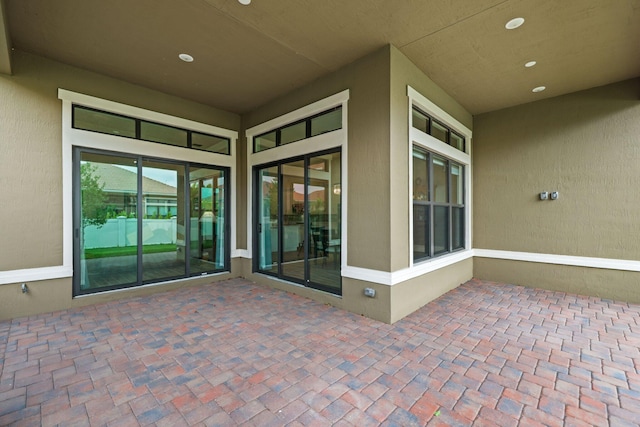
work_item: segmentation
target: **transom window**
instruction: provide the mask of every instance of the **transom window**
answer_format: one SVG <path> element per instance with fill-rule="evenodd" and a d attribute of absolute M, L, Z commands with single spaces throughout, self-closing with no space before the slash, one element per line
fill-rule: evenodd
<path fill-rule="evenodd" d="M 464 166 L 442 156 L 428 151 L 414 144 L 413 149 L 413 257 L 415 262 L 463 249 L 465 245 L 465 219 Z"/>
<path fill-rule="evenodd" d="M 121 115 L 73 104 L 73 128 L 78 129 L 159 143 L 205 151 L 221 154 L 230 155 L 230 138 L 207 134 Z"/>
<path fill-rule="evenodd" d="M 440 122 L 413 105 L 412 112 L 412 126 L 461 151 L 465 153 L 465 138 L 453 130 L 448 126 Z"/>
<path fill-rule="evenodd" d="M 256 136 L 253 139 L 254 144 L 253 149 L 254 153 L 295 142 L 301 140 L 337 130 L 342 128 L 342 107 L 338 106 L 331 109 L 315 115 L 295 122 Z"/>

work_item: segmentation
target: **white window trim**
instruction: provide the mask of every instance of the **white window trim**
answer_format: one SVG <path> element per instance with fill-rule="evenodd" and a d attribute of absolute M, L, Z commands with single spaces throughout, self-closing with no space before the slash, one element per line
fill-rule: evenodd
<path fill-rule="evenodd" d="M 58 89 L 58 97 L 62 102 L 62 230 L 63 250 L 62 265 L 0 272 L 0 284 L 68 278 L 73 276 L 73 255 L 72 156 L 73 147 L 76 146 L 170 159 L 226 167 L 230 168 L 232 190 L 236 185 L 236 147 L 238 132 L 140 108 L 66 90 Z M 200 132 L 230 138 L 230 155 L 219 154 L 122 137 L 72 128 L 72 108 L 74 104 L 109 112 Z M 231 220 L 230 229 L 231 257 L 236 250 L 236 222 Z M 236 217 L 236 191 L 231 190 L 231 219 Z"/>
<path fill-rule="evenodd" d="M 348 132 L 348 111 L 349 89 L 343 91 L 300 108 L 250 128 L 245 131 L 247 147 L 247 249 L 240 255 L 251 260 L 253 256 L 253 205 L 255 198 L 253 186 L 253 167 L 279 160 L 336 148 L 341 148 L 341 194 L 342 198 L 341 209 L 341 269 L 346 268 L 347 252 L 347 217 L 348 178 L 347 174 L 348 150 L 347 138 Z M 257 136 L 299 120 L 301 120 L 338 106 L 342 106 L 342 128 L 334 131 L 280 146 L 253 153 L 253 138 Z"/>
<path fill-rule="evenodd" d="M 407 85 L 407 92 L 409 107 L 408 121 L 409 135 L 408 143 L 409 147 L 409 173 L 408 182 L 410 190 L 413 185 L 413 173 L 412 160 L 413 146 L 417 145 L 427 150 L 444 156 L 464 166 L 465 218 L 465 244 L 463 250 L 425 260 L 414 264 L 413 251 L 413 200 L 409 196 L 409 236 L 410 248 L 409 253 L 410 261 L 409 268 L 395 273 L 395 280 L 405 280 L 425 274 L 456 263 L 474 256 L 471 249 L 472 239 L 472 167 L 471 163 L 472 131 L 452 116 L 411 87 Z M 463 136 L 465 140 L 465 152 L 461 151 L 413 127 L 412 122 L 413 118 L 412 109 L 415 106 L 437 120 Z"/>

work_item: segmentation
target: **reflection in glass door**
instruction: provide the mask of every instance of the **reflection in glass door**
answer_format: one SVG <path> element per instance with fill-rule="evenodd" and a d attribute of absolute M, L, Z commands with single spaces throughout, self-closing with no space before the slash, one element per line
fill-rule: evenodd
<path fill-rule="evenodd" d="M 137 194 L 138 176 L 135 158 L 100 154 L 91 152 L 82 152 L 76 160 L 76 184 L 75 188 L 77 205 L 75 224 L 75 253 L 74 266 L 80 290 L 84 292 L 99 288 L 111 288 L 136 283 L 138 279 L 138 247 Z"/>
<path fill-rule="evenodd" d="M 185 275 L 185 260 L 177 250 L 177 241 L 184 241 L 184 196 L 185 165 L 143 159 L 142 167 L 142 219 L 142 269 L 144 282 L 177 277 Z"/>
<path fill-rule="evenodd" d="M 224 205 L 225 181 L 223 171 L 202 167 L 190 167 L 189 179 L 191 203 L 190 222 L 190 273 L 195 275 L 215 269 L 220 269 L 224 267 L 227 255 L 225 251 L 225 209 Z"/>
<path fill-rule="evenodd" d="M 256 264 L 256 270 L 302 284 L 337 294 L 341 294 L 341 205 L 341 189 L 340 184 L 341 170 L 340 151 L 322 154 L 310 155 L 298 160 L 281 162 L 277 165 L 256 170 Z"/>
<path fill-rule="evenodd" d="M 292 278 L 302 282 L 305 278 L 304 224 L 305 187 L 304 182 L 305 173 L 304 160 L 281 164 L 283 202 L 282 207 L 282 225 L 280 229 L 282 236 L 282 276 Z"/>
<path fill-rule="evenodd" d="M 309 277 L 310 282 L 315 283 L 336 294 L 340 289 L 341 231 L 341 205 L 341 193 L 340 182 L 341 160 L 340 152 L 332 154 L 312 157 L 308 160 L 307 171 L 308 176 L 306 189 L 309 211 L 309 233 L 311 246 L 310 250 Z"/>
<path fill-rule="evenodd" d="M 257 210 L 258 258 L 258 270 L 264 272 L 273 273 L 278 274 L 279 259 L 278 250 L 279 234 L 278 193 L 279 195 L 278 166 L 262 169 L 258 172 L 257 201 L 258 206 Z"/>
<path fill-rule="evenodd" d="M 194 165 L 184 162 L 144 158 L 140 156 L 112 154 L 77 147 L 74 152 L 74 293 L 78 295 L 227 270 L 230 263 L 228 236 L 228 206 L 225 202 L 229 192 L 227 181 L 228 169 Z"/>

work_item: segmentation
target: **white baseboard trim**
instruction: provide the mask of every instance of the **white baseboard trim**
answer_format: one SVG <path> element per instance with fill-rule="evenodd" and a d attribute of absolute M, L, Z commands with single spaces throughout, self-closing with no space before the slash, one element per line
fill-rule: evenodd
<path fill-rule="evenodd" d="M 484 249 L 472 249 L 421 263 L 412 267 L 392 272 L 349 266 L 343 266 L 341 270 L 342 277 L 390 286 L 401 283 L 473 257 L 497 259 L 582 267 L 627 271 L 640 272 L 640 261 L 548 254 Z M 66 266 L 49 267 L 4 271 L 0 271 L 0 285 L 66 278 L 72 278 L 74 268 Z M 232 258 L 240 258 L 251 259 L 250 251 L 243 249 L 237 249 L 232 252 Z"/>
<path fill-rule="evenodd" d="M 474 249 L 474 256 L 482 258 L 487 258 L 529 262 L 573 266 L 615 270 L 640 272 L 640 261 L 590 257 L 560 255 L 522 252 L 482 249 Z"/>
<path fill-rule="evenodd" d="M 251 259 L 252 257 L 249 251 L 250 250 L 242 249 L 236 249 L 232 251 L 231 256 L 233 258 L 244 258 Z"/>
<path fill-rule="evenodd" d="M 466 250 L 417 264 L 412 267 L 392 272 L 388 272 L 349 266 L 343 266 L 341 272 L 343 277 L 371 282 L 383 285 L 392 286 L 421 276 L 451 265 L 455 264 L 470 258 L 474 255 L 474 250 Z"/>
<path fill-rule="evenodd" d="M 71 278 L 73 275 L 73 268 L 65 266 L 55 266 L 51 267 L 46 267 L 25 269 L 5 271 L 0 271 L 0 285 L 47 280 L 63 278 Z"/>

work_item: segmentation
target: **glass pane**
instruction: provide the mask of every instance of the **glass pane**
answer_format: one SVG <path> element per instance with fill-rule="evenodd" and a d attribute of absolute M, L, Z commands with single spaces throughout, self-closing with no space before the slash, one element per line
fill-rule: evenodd
<path fill-rule="evenodd" d="M 428 133 L 429 118 L 424 114 L 415 108 L 412 108 L 412 126 L 417 129 L 421 130 L 423 132 Z"/>
<path fill-rule="evenodd" d="M 311 136 L 314 136 L 342 128 L 342 108 L 338 107 L 319 116 L 311 119 Z"/>
<path fill-rule="evenodd" d="M 461 136 L 451 131 L 450 136 L 450 145 L 459 150 L 464 152 L 465 151 L 464 142 L 464 138 Z"/>
<path fill-rule="evenodd" d="M 254 152 L 259 152 L 276 146 L 276 131 L 273 131 L 254 138 Z"/>
<path fill-rule="evenodd" d="M 142 167 L 142 193 L 143 215 L 142 223 L 143 261 L 143 282 L 185 276 L 185 263 L 183 246 L 185 241 L 184 230 L 185 217 L 184 212 L 184 192 L 185 166 L 149 160 L 143 160 Z"/>
<path fill-rule="evenodd" d="M 203 167 L 191 167 L 189 173 L 190 201 L 190 257 L 189 262 L 191 275 L 196 275 L 208 272 L 224 269 L 226 261 L 225 226 L 225 205 L 224 201 L 225 187 L 225 176 L 224 171 Z"/>
<path fill-rule="evenodd" d="M 136 125 L 134 119 L 104 112 L 92 110 L 77 106 L 73 107 L 73 127 L 79 129 L 133 138 L 136 138 Z"/>
<path fill-rule="evenodd" d="M 464 208 L 460 208 L 454 207 L 452 210 L 452 248 L 455 250 L 464 248 Z"/>
<path fill-rule="evenodd" d="M 433 200 L 438 203 L 448 203 L 447 173 L 447 160 L 441 157 L 432 154 L 433 191 Z"/>
<path fill-rule="evenodd" d="M 413 200 L 421 200 L 425 201 L 429 199 L 429 186 L 427 164 L 427 153 L 414 147 L 413 154 Z"/>
<path fill-rule="evenodd" d="M 281 129 L 281 145 L 289 144 L 290 143 L 301 140 L 306 138 L 306 122 L 301 122 L 296 124 L 290 125 Z"/>
<path fill-rule="evenodd" d="M 230 139 L 215 136 L 192 132 L 192 148 L 201 150 L 223 154 L 230 154 Z"/>
<path fill-rule="evenodd" d="M 258 266 L 259 270 L 273 273 L 278 273 L 278 229 L 279 225 L 278 214 L 278 166 L 271 167 L 259 170 L 258 175 L 258 260 Z"/>
<path fill-rule="evenodd" d="M 82 152 L 80 156 L 80 244 L 79 262 L 80 266 L 79 281 L 81 291 L 122 286 L 137 283 L 137 221 L 136 217 L 137 169 L 134 158 L 120 157 Z"/>
<path fill-rule="evenodd" d="M 464 205 L 464 194 L 463 185 L 464 181 L 463 176 L 463 167 L 457 164 L 451 163 L 451 203 L 453 204 Z"/>
<path fill-rule="evenodd" d="M 429 233 L 430 227 L 430 207 L 427 205 L 413 204 L 413 250 L 414 262 L 420 259 L 429 257 L 430 245 Z"/>
<path fill-rule="evenodd" d="M 282 262 L 282 275 L 301 280 L 305 279 L 304 262 L 304 204 L 305 200 L 304 171 L 304 161 L 300 160 L 289 163 L 282 164 L 283 199 L 282 238 L 282 249 L 283 253 Z"/>
<path fill-rule="evenodd" d="M 341 278 L 340 274 L 341 258 L 341 189 L 340 185 L 341 169 L 341 156 L 339 152 L 325 155 L 313 157 L 309 159 L 307 192 L 309 213 L 309 282 L 320 285 L 332 292 L 339 293 L 341 289 Z M 320 164 L 324 164 L 325 168 L 321 170 L 313 167 Z"/>
<path fill-rule="evenodd" d="M 444 126 L 435 121 L 432 121 L 431 126 L 431 130 L 430 134 L 434 137 L 446 143 L 447 141 L 447 137 L 448 129 Z"/>
<path fill-rule="evenodd" d="M 433 232 L 434 236 L 434 255 L 438 255 L 449 251 L 449 208 L 441 206 L 434 206 L 434 228 Z"/>
<path fill-rule="evenodd" d="M 141 133 L 140 138 L 144 140 L 168 144 L 183 147 L 187 147 L 187 131 L 163 125 L 142 121 L 141 124 Z"/>

